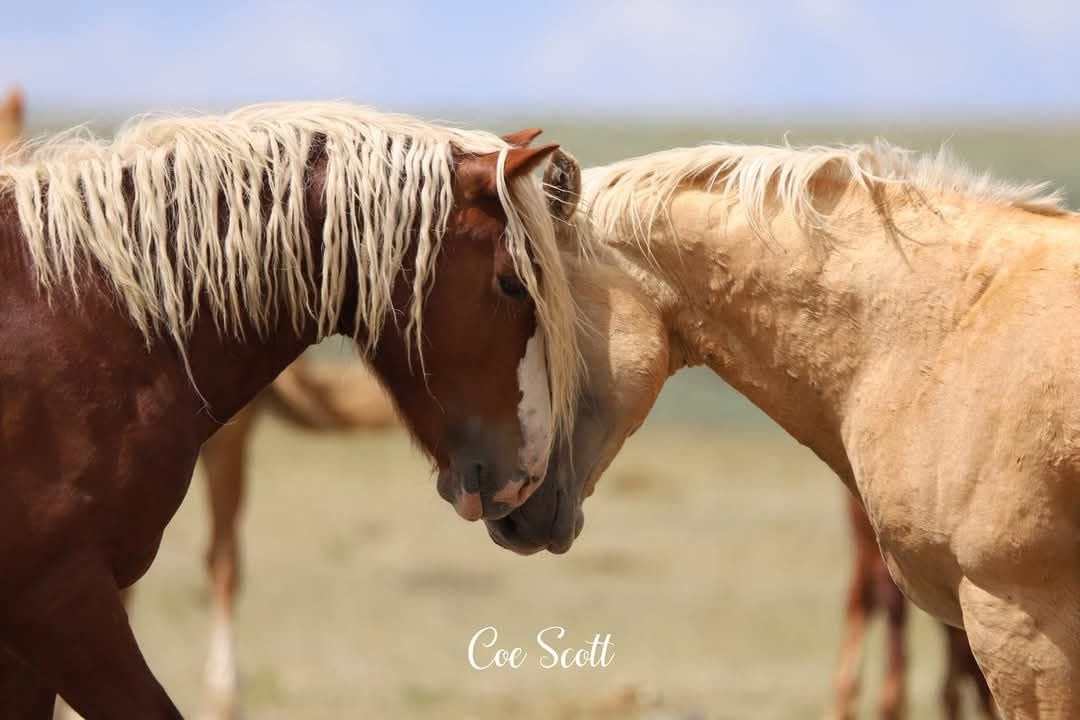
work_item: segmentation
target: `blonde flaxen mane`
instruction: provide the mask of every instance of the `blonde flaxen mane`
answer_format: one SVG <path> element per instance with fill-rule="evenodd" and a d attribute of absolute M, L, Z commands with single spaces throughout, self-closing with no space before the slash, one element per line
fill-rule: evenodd
<path fill-rule="evenodd" d="M 770 238 L 768 220 L 771 203 L 776 202 L 806 229 L 828 230 L 829 220 L 816 208 L 812 190 L 813 181 L 828 177 L 860 185 L 874 196 L 883 188 L 900 186 L 926 198 L 938 193 L 953 192 L 1046 215 L 1066 215 L 1059 192 L 1049 191 L 1047 184 L 1012 185 L 975 172 L 955 160 L 944 148 L 937 155 L 921 156 L 879 140 L 872 145 L 803 148 L 717 144 L 663 151 L 587 170 L 583 174 L 582 212 L 593 227 L 610 235 L 623 232 L 644 240 L 657 219 L 663 216 L 675 191 L 692 186 L 712 192 L 740 206 L 752 231 L 759 237 Z"/>
<path fill-rule="evenodd" d="M 149 342 L 162 333 L 172 337 L 183 354 L 204 297 L 219 331 L 240 337 L 247 326 L 263 336 L 286 314 L 295 330 L 315 321 L 319 339 L 334 332 L 343 320 L 360 333 L 367 352 L 377 343 L 384 321 L 395 322 L 390 291 L 403 270 L 412 275 L 412 300 L 407 312 L 406 340 L 420 354 L 423 306 L 452 206 L 453 153 L 500 153 L 500 172 L 508 144 L 493 134 L 442 127 L 407 116 L 385 114 L 347 103 L 264 103 L 219 116 L 146 120 L 129 125 L 110 142 L 71 136 L 45 141 L 0 168 L 0 190 L 13 194 L 38 279 L 47 293 L 63 283 L 77 296 L 82 272 L 89 264 L 98 267 L 114 286 L 120 303 Z M 545 337 L 554 419 L 559 430 L 570 428 L 581 363 L 577 350 L 575 309 L 538 182 L 529 176 L 499 183 L 499 198 L 508 218 L 505 240 L 520 276 L 535 301 L 540 329 Z M 326 219 L 322 231 L 322 261 L 317 269 L 305 220 L 309 160 L 318 141 L 324 142 Z M 359 302 L 354 318 L 341 318 L 347 272 L 352 265 L 359 279 Z M 415 263 L 404 268 L 409 247 L 415 248 Z M 540 283 L 531 260 L 544 270 L 544 283 Z"/>

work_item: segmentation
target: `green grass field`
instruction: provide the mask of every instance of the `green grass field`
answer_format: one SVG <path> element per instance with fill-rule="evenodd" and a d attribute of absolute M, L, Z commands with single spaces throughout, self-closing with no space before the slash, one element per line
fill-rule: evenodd
<path fill-rule="evenodd" d="M 518 558 L 494 546 L 480 527 L 463 523 L 436 494 L 429 470 L 403 437 L 299 433 L 268 417 L 256 429 L 253 476 L 245 531 L 247 562 L 238 630 L 245 696 L 251 718 L 487 719 L 634 718 L 653 720 L 704 718 L 820 718 L 826 706 L 839 639 L 842 594 L 850 566 L 842 487 L 819 462 L 708 373 L 693 369 L 671 380 L 646 427 L 631 440 L 586 507 L 587 528 L 569 555 Z M 133 621 L 151 664 L 187 714 L 198 711 L 208 628 L 202 565 L 205 519 L 200 479 L 166 534 L 158 560 L 138 590 Z M 1009 177 L 1051 180 L 1075 191 L 1080 184 L 1080 123 L 1021 128 L 841 126 L 794 126 L 793 143 L 851 141 L 882 135 L 904 145 L 932 149 L 945 139 L 971 164 Z M 558 140 L 588 164 L 703 140 L 781 141 L 785 127 L 700 123 L 655 127 L 596 122 L 547 122 L 545 137 Z M 597 633 L 611 633 L 616 655 L 607 669 L 538 670 L 534 633 L 551 625 L 563 625 L 578 646 Z M 917 614 L 911 629 L 911 717 L 934 718 L 944 639 L 931 622 Z M 496 625 L 505 643 L 530 647 L 530 660 L 523 669 L 472 670 L 465 651 L 474 631 Z M 869 638 L 866 689 L 873 691 L 880 674 L 880 628 Z M 505 130 L 540 121 L 486 121 L 486 125 Z M 863 699 L 864 718 L 872 715 L 873 695 Z"/>

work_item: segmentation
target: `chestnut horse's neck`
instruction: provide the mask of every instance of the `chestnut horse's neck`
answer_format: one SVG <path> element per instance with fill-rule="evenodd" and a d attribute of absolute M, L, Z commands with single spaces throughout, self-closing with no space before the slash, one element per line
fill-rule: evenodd
<path fill-rule="evenodd" d="M 37 274 L 19 226 L 18 215 L 12 193 L 0 192 L 0 268 L 10 291 L 35 308 L 27 313 L 27 321 L 38 324 L 43 334 L 56 334 L 56 353 L 63 355 L 86 354 L 82 360 L 96 371 L 86 373 L 86 384 L 99 394 L 135 395 L 150 406 L 169 406 L 194 424 L 184 423 L 196 448 L 249 402 L 308 347 L 317 340 L 318 325 L 312 318 L 298 332 L 289 316 L 282 312 L 275 323 L 259 332 L 249 321 L 233 331 L 222 331 L 206 296 L 199 299 L 199 312 L 182 349 L 163 331 L 149 341 L 131 321 L 104 271 L 90 264 L 80 273 L 78 297 L 65 286 L 47 291 L 38 285 Z M 321 230 L 326 211 L 319 192 L 326 159 L 315 157 L 312 164 L 307 219 L 314 268 L 321 268 Z M 356 296 L 346 293 L 342 311 L 351 318 Z M 366 337 L 366 327 L 359 327 L 358 337 Z M 317 288 L 319 277 L 310 279 Z"/>
<path fill-rule="evenodd" d="M 212 312 L 201 312 L 187 345 L 187 354 L 192 390 L 202 405 L 203 428 L 207 437 L 248 403 L 307 348 L 319 339 L 315 319 L 311 319 L 298 331 L 284 312 L 268 332 L 260 333 L 248 323 L 241 333 L 223 333 L 212 319 Z M 322 228 L 326 215 L 322 189 L 326 163 L 325 157 L 319 152 L 313 155 L 309 172 L 306 222 L 313 268 L 322 268 Z M 343 317 L 353 317 L 351 308 L 343 307 Z M 366 327 L 357 327 L 358 337 L 366 335 Z M 320 277 L 310 279 L 312 286 L 319 287 Z M 356 302 L 355 296 L 345 300 L 350 306 Z"/>
<path fill-rule="evenodd" d="M 225 422 L 250 402 L 308 347 L 316 340 L 313 326 L 299 336 L 286 318 L 262 340 L 254 333 L 250 333 L 245 340 L 219 334 L 211 321 L 207 319 L 198 323 L 189 343 L 190 378 L 187 389 L 199 411 L 198 430 L 205 440 Z M 158 341 L 168 344 L 168 339 Z"/>

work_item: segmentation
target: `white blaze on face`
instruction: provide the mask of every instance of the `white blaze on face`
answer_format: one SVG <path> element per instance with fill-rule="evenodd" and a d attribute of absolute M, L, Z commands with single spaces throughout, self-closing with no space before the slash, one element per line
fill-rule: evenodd
<path fill-rule="evenodd" d="M 553 428 L 545 344 L 539 327 L 533 337 L 527 342 L 524 354 L 518 366 L 517 374 L 521 398 L 518 410 L 523 442 L 521 453 L 521 463 L 527 475 L 532 478 L 542 478 L 546 471 Z"/>

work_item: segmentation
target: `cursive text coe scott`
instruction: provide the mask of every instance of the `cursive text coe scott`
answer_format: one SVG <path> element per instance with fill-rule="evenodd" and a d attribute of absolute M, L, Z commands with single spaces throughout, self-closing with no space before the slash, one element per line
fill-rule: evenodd
<path fill-rule="evenodd" d="M 593 639 L 579 647 L 557 647 L 567 634 L 566 629 L 560 626 L 549 626 L 536 633 L 535 640 L 540 652 L 538 662 L 541 669 L 607 668 L 614 658 L 614 645 L 609 634 L 594 633 Z M 498 630 L 492 626 L 487 626 L 474 633 L 468 645 L 468 660 L 471 667 L 477 670 L 506 667 L 517 669 L 523 666 L 529 657 L 529 653 L 524 647 L 497 648 Z"/>

